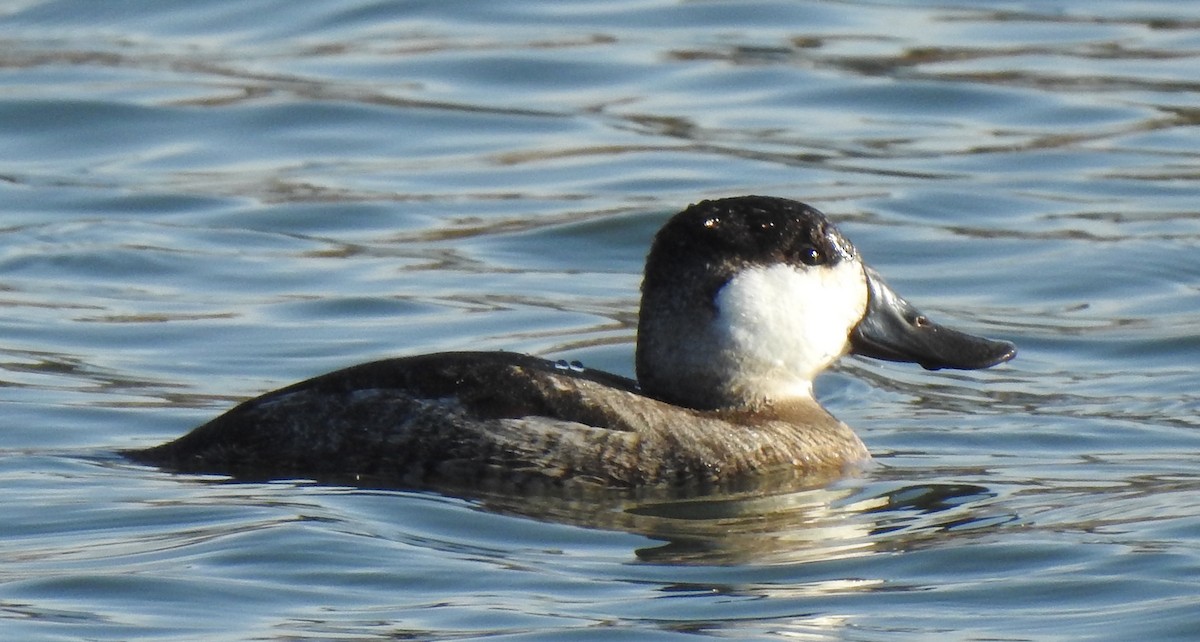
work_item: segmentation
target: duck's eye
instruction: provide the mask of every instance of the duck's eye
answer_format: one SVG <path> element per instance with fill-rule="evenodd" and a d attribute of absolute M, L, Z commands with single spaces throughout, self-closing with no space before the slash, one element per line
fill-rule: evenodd
<path fill-rule="evenodd" d="M 808 246 L 800 248 L 797 254 L 797 258 L 804 264 L 810 266 L 815 266 L 824 264 L 826 259 L 824 253 L 814 247 Z"/>

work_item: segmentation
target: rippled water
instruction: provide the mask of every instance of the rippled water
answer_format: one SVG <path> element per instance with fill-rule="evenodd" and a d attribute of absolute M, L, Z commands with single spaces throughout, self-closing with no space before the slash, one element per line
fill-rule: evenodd
<path fill-rule="evenodd" d="M 9 639 L 632 639 L 1187 640 L 1200 638 L 1199 326 L 1200 150 L 1200 5 L 1174 2 L 719 2 L 611 1 L 401 2 L 61 2 L 0 2 L 0 502 L 0 636 Z M 908 366 L 849 360 L 817 384 L 825 404 L 860 432 L 880 464 L 861 478 L 798 493 L 761 489 L 688 501 L 474 498 L 285 482 L 253 485 L 134 466 L 114 453 L 176 437 L 239 399 L 343 365 L 388 355 L 468 348 L 520 350 L 630 375 L 640 266 L 651 233 L 672 212 L 700 198 L 750 193 L 798 197 L 826 210 L 897 289 L 940 319 L 1020 344 L 1018 360 L 987 372 L 931 373 Z"/>

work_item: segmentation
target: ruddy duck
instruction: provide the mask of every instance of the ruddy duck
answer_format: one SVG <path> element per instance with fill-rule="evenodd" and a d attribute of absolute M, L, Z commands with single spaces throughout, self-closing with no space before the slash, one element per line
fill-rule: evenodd
<path fill-rule="evenodd" d="M 421 486 L 475 484 L 518 478 L 554 483 L 565 480 L 624 487 L 694 482 L 711 483 L 783 468 L 802 476 L 831 476 L 871 458 L 855 432 L 823 409 L 813 397 L 812 379 L 846 352 L 887 360 L 915 362 L 930 370 L 987 368 L 1015 357 L 1015 345 L 968 335 L 934 323 L 891 290 L 822 213 L 803 203 L 779 198 L 748 196 L 700 202 L 673 216 L 656 235 L 646 261 L 636 352 L 636 380 L 513 353 L 443 353 L 375 361 L 326 374 L 248 400 L 172 443 L 128 453 L 134 459 L 181 471 L 226 473 L 257 478 L 380 479 Z"/>

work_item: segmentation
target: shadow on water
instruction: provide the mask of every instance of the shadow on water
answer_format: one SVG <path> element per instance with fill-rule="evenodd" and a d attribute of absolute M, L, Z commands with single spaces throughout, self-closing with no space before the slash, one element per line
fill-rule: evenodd
<path fill-rule="evenodd" d="M 981 485 L 929 481 L 917 483 L 872 478 L 872 470 L 862 476 L 837 480 L 803 478 L 787 473 L 766 474 L 719 487 L 616 489 L 579 485 L 524 485 L 518 491 L 513 488 L 415 488 L 377 480 L 291 480 L 373 493 L 396 493 L 397 501 L 412 494 L 463 499 L 473 510 L 547 523 L 641 535 L 658 543 L 632 551 L 638 562 L 672 565 L 768 565 L 806 563 L 914 549 L 944 539 L 947 533 L 963 533 L 1013 521 L 1014 515 L 995 515 L 987 506 L 997 493 Z M 258 479 L 231 478 L 217 484 L 254 486 Z"/>
<path fill-rule="evenodd" d="M 765 478 L 738 490 L 684 498 L 645 497 L 600 503 L 593 501 L 565 501 L 561 498 L 484 499 L 481 504 L 488 509 L 591 528 L 625 531 L 654 539 L 661 544 L 636 550 L 638 561 L 660 564 L 755 565 L 790 564 L 863 556 L 879 552 L 908 549 L 952 529 L 968 530 L 974 521 L 994 523 L 994 518 L 973 515 L 973 505 L 996 495 L 984 487 L 966 484 L 925 483 L 901 486 L 864 483 L 860 479 L 821 487 L 779 485 L 777 479 Z"/>

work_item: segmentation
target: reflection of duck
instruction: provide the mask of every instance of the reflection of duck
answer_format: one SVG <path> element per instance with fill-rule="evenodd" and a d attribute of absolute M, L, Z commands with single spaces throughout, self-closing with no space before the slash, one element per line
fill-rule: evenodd
<path fill-rule="evenodd" d="M 1014 345 L 971 336 L 935 324 L 890 290 L 824 216 L 808 205 L 784 199 L 752 196 L 701 202 L 674 216 L 657 234 L 646 262 L 636 359 L 638 381 L 511 353 L 447 353 L 383 360 L 330 373 L 251 399 L 176 441 L 130 454 L 135 459 L 187 471 L 225 472 L 258 477 L 285 476 L 388 480 L 410 484 L 487 485 L 575 479 L 611 486 L 722 481 L 776 468 L 814 477 L 835 475 L 870 456 L 857 435 L 817 404 L 811 391 L 814 377 L 847 351 L 882 359 L 915 362 L 927 368 L 986 368 L 1014 357 Z"/>

